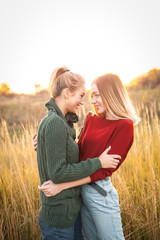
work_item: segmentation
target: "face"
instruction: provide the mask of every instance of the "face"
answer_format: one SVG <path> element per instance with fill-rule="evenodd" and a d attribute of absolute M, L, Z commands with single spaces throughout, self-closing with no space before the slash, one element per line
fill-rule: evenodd
<path fill-rule="evenodd" d="M 91 89 L 91 95 L 92 99 L 91 102 L 96 108 L 98 113 L 101 114 L 105 112 L 106 111 L 102 101 L 102 99 L 100 95 L 96 84 L 93 83 Z"/>
<path fill-rule="evenodd" d="M 81 86 L 73 93 L 69 94 L 68 98 L 68 102 L 67 104 L 68 112 L 71 112 L 76 113 L 76 110 L 78 110 L 78 107 L 82 105 L 83 105 L 83 99 L 85 95 L 85 86 Z"/>

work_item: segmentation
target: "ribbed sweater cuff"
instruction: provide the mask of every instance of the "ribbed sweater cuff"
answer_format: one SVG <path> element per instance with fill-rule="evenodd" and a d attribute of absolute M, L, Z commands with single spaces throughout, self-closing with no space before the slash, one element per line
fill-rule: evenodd
<path fill-rule="evenodd" d="M 102 168 L 101 162 L 100 161 L 98 157 L 93 158 L 94 160 L 95 166 L 97 169 L 98 170 Z"/>

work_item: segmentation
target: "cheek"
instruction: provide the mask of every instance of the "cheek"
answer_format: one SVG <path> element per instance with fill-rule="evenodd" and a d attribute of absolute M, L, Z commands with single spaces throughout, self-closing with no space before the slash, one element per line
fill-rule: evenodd
<path fill-rule="evenodd" d="M 103 104 L 103 102 L 101 98 L 99 98 L 99 102 L 100 102 L 102 106 Z"/>
<path fill-rule="evenodd" d="M 72 101 L 72 105 L 77 105 L 77 104 L 79 100 L 79 98 L 75 97 L 74 97 Z"/>
<path fill-rule="evenodd" d="M 103 106 L 103 102 L 102 105 L 103 111 L 106 111 L 106 109 L 104 105 Z"/>
<path fill-rule="evenodd" d="M 96 102 L 102 105 L 102 102 L 100 97 L 96 97 L 98 98 L 95 98 Z"/>
<path fill-rule="evenodd" d="M 76 104 L 77 103 L 81 101 L 81 97 L 77 96 L 77 98 L 75 100 Z"/>

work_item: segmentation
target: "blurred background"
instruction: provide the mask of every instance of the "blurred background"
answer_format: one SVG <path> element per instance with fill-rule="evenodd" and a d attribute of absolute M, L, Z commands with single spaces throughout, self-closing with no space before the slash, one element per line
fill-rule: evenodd
<path fill-rule="evenodd" d="M 13 0 L 0 0 L 0 27 L 1 31 L 0 46 L 0 155 L 0 239 L 18 240 L 41 239 L 41 235 L 38 224 L 38 214 L 40 203 L 38 188 L 39 180 L 36 159 L 36 154 L 32 146 L 32 134 L 37 131 L 39 123 L 46 113 L 45 103 L 50 97 L 48 87 L 51 74 L 54 68 L 64 65 L 68 67 L 71 71 L 80 73 L 86 79 L 86 88 L 85 105 L 78 110 L 80 120 L 76 127 L 77 136 L 83 124 L 83 119 L 86 113 L 92 109 L 89 99 L 91 81 L 98 76 L 110 72 L 118 75 L 125 86 L 138 114 L 141 118 L 141 123 L 135 127 L 135 140 L 132 148 L 121 168 L 112 176 L 112 181 L 119 193 L 125 239 L 131 239 L 158 240 L 160 235 L 160 158 L 159 154 L 160 138 L 160 39 L 159 31 L 160 27 L 160 4 L 158 0 L 120 0 L 45 0 Z"/>

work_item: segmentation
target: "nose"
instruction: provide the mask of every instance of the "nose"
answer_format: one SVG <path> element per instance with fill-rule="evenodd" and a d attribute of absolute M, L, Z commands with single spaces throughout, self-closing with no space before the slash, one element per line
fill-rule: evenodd
<path fill-rule="evenodd" d="M 80 102 L 80 105 L 84 105 L 84 101 L 82 99 Z"/>
<path fill-rule="evenodd" d="M 96 102 L 94 97 L 92 97 L 91 103 L 94 104 L 96 103 L 94 102 Z"/>

